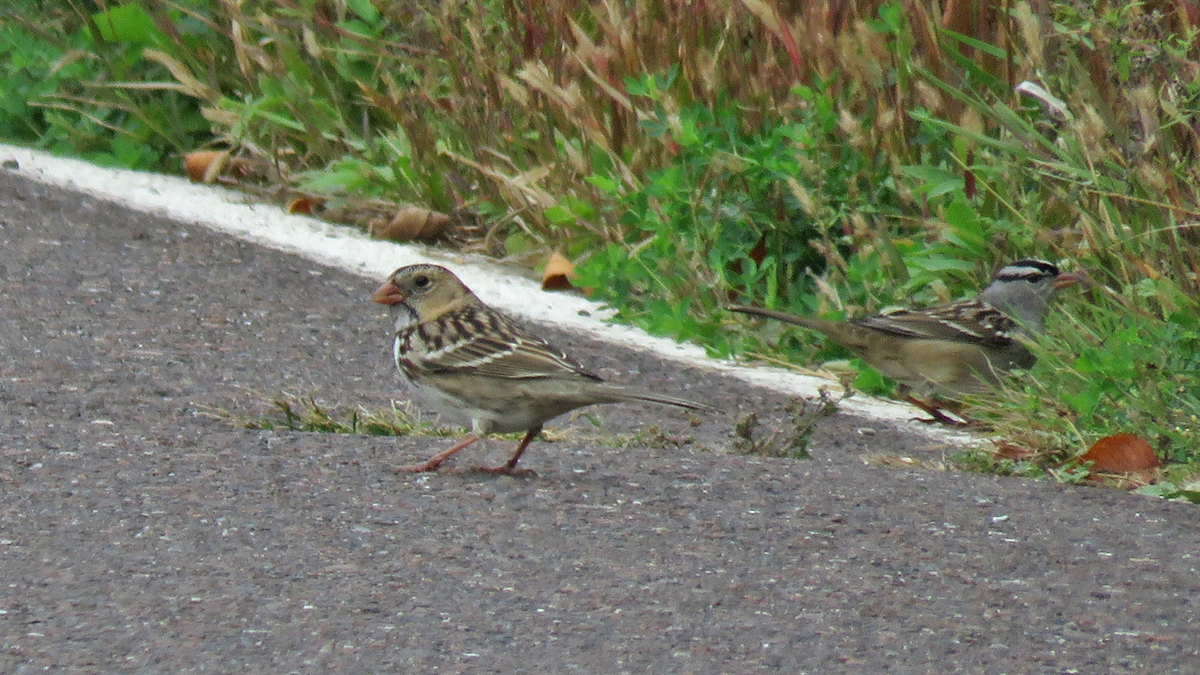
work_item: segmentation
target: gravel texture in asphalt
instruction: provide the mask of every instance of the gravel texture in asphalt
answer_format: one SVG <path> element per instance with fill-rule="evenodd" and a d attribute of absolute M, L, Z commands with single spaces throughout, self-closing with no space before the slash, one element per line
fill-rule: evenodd
<path fill-rule="evenodd" d="M 429 457 L 452 438 L 392 438 L 243 429 L 201 413 L 263 414 L 283 392 L 312 396 L 330 406 L 380 408 L 405 397 L 391 363 L 388 314 L 368 298 L 377 283 L 285 254 L 28 181 L 17 171 L 0 171 L 0 673 L 759 673 L 1200 673 L 1200 539 L 1196 507 L 1103 490 L 979 475 L 882 468 L 863 464 L 864 457 L 881 452 L 935 459 L 952 448 L 863 419 L 835 414 L 813 435 L 811 460 L 753 458 L 732 452 L 732 427 L 743 413 L 757 412 L 766 429 L 786 427 L 785 397 L 698 369 L 684 368 L 545 327 L 545 335 L 608 379 L 711 403 L 722 411 L 695 425 L 681 410 L 635 405 L 604 406 L 555 421 L 554 442 L 536 441 L 521 462 L 539 475 L 520 479 L 473 474 L 396 475 L 390 468 Z M 460 464 L 503 461 L 514 441 L 494 438 L 467 449 Z"/>

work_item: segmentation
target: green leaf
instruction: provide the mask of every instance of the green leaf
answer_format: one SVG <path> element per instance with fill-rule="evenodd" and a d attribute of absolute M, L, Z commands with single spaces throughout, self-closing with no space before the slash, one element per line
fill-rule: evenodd
<path fill-rule="evenodd" d="M 346 0 L 346 4 L 351 10 L 368 24 L 374 24 L 378 22 L 380 16 L 378 11 L 370 0 Z"/>
<path fill-rule="evenodd" d="M 896 384 L 890 380 L 859 358 L 855 358 L 850 362 L 859 372 L 853 382 L 853 387 L 858 390 L 871 395 L 887 395 L 893 392 Z"/>
<path fill-rule="evenodd" d="M 1077 392 L 1064 392 L 1062 395 L 1062 400 L 1072 407 L 1082 418 L 1089 418 L 1096 409 L 1099 404 L 1103 391 L 1096 389 L 1089 389 Z"/>
<path fill-rule="evenodd" d="M 965 180 L 960 174 L 952 172 L 940 167 L 912 166 L 901 167 L 901 171 L 907 175 L 922 181 L 913 192 L 923 193 L 932 199 L 939 197 L 945 194 L 955 194 L 963 192 L 965 188 Z"/>
<path fill-rule="evenodd" d="M 617 196 L 621 187 L 619 182 L 610 178 L 596 175 L 585 177 L 586 182 L 596 187 L 609 196 Z"/>
<path fill-rule="evenodd" d="M 121 42 L 139 45 L 152 44 L 160 34 L 152 19 L 139 3 L 128 3 L 93 15 L 92 19 L 104 40 L 110 42 Z"/>
<path fill-rule="evenodd" d="M 563 224 L 574 223 L 577 219 L 574 213 L 563 205 L 559 204 L 545 209 L 544 214 L 549 221 L 556 224 Z"/>
<path fill-rule="evenodd" d="M 939 32 L 944 35 L 948 36 L 968 46 L 981 51 L 999 59 L 1003 59 L 1007 58 L 1007 52 L 1001 48 L 987 43 L 966 35 L 948 29 L 942 28 Z"/>

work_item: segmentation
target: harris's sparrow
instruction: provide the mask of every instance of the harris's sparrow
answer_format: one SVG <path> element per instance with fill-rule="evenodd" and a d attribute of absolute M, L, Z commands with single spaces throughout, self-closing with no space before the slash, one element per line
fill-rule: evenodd
<path fill-rule="evenodd" d="M 527 432 L 507 463 L 497 467 L 475 467 L 480 471 L 516 475 L 529 472 L 516 469 L 517 462 L 546 421 L 580 407 L 600 403 L 643 401 L 702 411 L 713 410 L 708 406 L 677 398 L 627 388 L 605 382 L 555 347 L 483 302 L 446 268 L 426 263 L 399 268 L 373 293 L 373 301 L 391 306 L 395 317 L 394 357 L 400 373 L 429 407 L 451 418 L 469 422 L 472 433 L 448 449 L 420 464 L 397 468 L 398 473 L 436 471 L 447 459 L 488 433 Z"/>

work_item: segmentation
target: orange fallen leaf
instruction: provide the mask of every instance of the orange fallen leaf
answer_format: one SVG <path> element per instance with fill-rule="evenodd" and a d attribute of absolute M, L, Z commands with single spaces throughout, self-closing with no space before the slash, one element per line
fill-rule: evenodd
<path fill-rule="evenodd" d="M 376 219 L 369 223 L 369 232 L 373 238 L 397 241 L 411 241 L 415 240 L 430 243 L 442 236 L 451 219 L 449 215 L 428 209 L 410 206 L 400 209 L 390 220 Z"/>
<path fill-rule="evenodd" d="M 1120 433 L 1100 439 L 1079 459 L 1084 462 L 1089 461 L 1093 462 L 1093 470 L 1110 473 L 1130 473 L 1149 470 L 1159 467 L 1160 463 L 1148 441 L 1134 434 Z"/>
<path fill-rule="evenodd" d="M 286 209 L 287 213 L 292 214 L 303 214 L 310 215 L 323 204 L 323 200 L 318 199 L 306 196 L 302 196 L 294 199 L 289 203 Z"/>
<path fill-rule="evenodd" d="M 192 182 L 213 183 L 223 168 L 230 154 L 229 150 L 221 150 L 219 151 L 197 151 L 185 154 L 183 158 L 184 169 Z"/>
<path fill-rule="evenodd" d="M 574 276 L 574 264 L 558 251 L 551 253 L 542 277 L 542 290 L 568 290 L 574 287 L 569 279 Z"/>

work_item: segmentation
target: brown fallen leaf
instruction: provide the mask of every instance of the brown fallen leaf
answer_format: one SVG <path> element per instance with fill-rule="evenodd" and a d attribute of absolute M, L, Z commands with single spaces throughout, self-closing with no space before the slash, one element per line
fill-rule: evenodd
<path fill-rule="evenodd" d="M 569 279 L 574 275 L 574 264 L 561 253 L 555 251 L 551 253 L 542 278 L 542 290 L 568 290 L 574 287 Z"/>
<path fill-rule="evenodd" d="M 290 214 L 301 214 L 310 215 L 323 204 L 323 200 L 307 196 L 301 196 L 290 201 L 286 208 L 286 212 Z"/>
<path fill-rule="evenodd" d="M 1003 442 L 997 447 L 996 454 L 998 458 L 1016 461 L 1028 460 L 1035 457 L 1037 453 L 1026 447 L 1010 442 Z"/>
<path fill-rule="evenodd" d="M 449 215 L 428 209 L 412 206 L 398 210 L 389 221 L 381 218 L 370 220 L 368 228 L 372 238 L 396 241 L 418 241 L 432 243 L 442 236 L 451 220 Z"/>
<path fill-rule="evenodd" d="M 183 167 L 192 182 L 210 183 L 214 182 L 230 156 L 230 150 L 220 150 L 218 151 L 197 151 L 185 154 L 183 158 Z"/>
<path fill-rule="evenodd" d="M 1093 471 L 1112 473 L 1129 473 L 1152 470 L 1158 467 L 1160 463 L 1153 449 L 1147 440 L 1134 434 L 1122 433 L 1099 439 L 1079 460 L 1084 462 L 1093 461 Z"/>
<path fill-rule="evenodd" d="M 256 161 L 252 158 L 234 155 L 232 150 L 207 150 L 188 153 L 183 156 L 183 168 L 193 182 L 212 183 L 225 179 L 225 182 L 236 182 L 246 177 L 255 171 Z"/>

